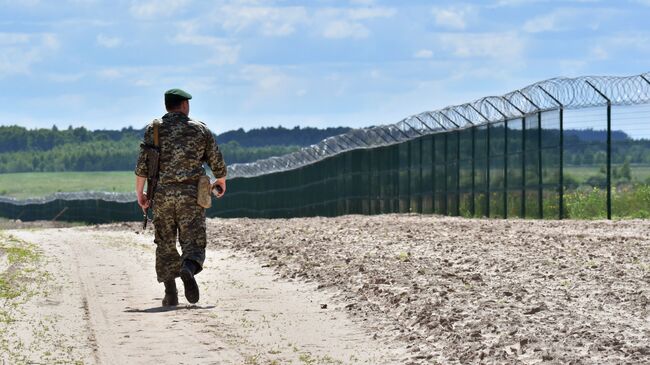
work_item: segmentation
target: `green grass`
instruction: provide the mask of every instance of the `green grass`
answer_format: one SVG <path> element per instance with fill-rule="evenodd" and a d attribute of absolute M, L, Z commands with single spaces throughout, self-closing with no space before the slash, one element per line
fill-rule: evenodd
<path fill-rule="evenodd" d="M 642 218 L 646 219 L 650 218 L 650 185 L 640 185 L 630 186 L 620 190 L 612 192 L 612 216 L 615 218 Z M 568 192 L 565 195 L 565 200 L 567 216 L 574 219 L 602 219 L 606 218 L 606 191 L 602 189 L 595 188 L 588 190 Z"/>
<path fill-rule="evenodd" d="M 23 294 L 25 290 L 24 285 L 24 278 L 30 270 L 24 267 L 32 265 L 40 259 L 40 255 L 38 254 L 34 245 L 14 238 L 14 237 L 7 235 L 0 231 L 0 257 L 6 255 L 8 263 L 13 269 L 8 272 L 0 272 L 0 299 L 13 299 Z"/>
<path fill-rule="evenodd" d="M 113 172 L 50 172 L 28 173 L 14 173 L 0 174 L 0 195 L 24 199 L 24 198 L 39 197 L 46 196 L 58 192 L 98 191 L 117 192 L 129 192 L 134 191 L 135 183 L 135 174 L 131 171 L 117 171 Z"/>
<path fill-rule="evenodd" d="M 564 169 L 565 179 L 569 176 L 575 179 L 577 183 L 584 184 L 590 177 L 594 176 L 605 175 L 600 170 L 602 166 L 565 166 Z M 646 165 L 632 165 L 630 166 L 632 181 L 635 182 L 646 182 L 650 177 L 650 166 Z M 613 167 L 618 167 L 622 164 L 613 164 Z"/>

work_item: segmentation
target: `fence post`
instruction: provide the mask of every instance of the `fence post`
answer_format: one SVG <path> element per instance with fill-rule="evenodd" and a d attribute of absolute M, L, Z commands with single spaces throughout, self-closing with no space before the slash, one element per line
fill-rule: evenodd
<path fill-rule="evenodd" d="M 456 164 L 457 169 L 456 170 L 456 216 L 460 216 L 460 167 L 461 163 L 460 154 L 460 130 L 457 130 L 456 133 L 457 137 Z"/>
<path fill-rule="evenodd" d="M 490 218 L 490 203 L 491 199 L 490 186 L 490 142 L 491 138 L 490 134 L 491 124 L 489 123 L 485 126 L 487 127 L 486 132 L 486 154 L 487 158 L 486 167 L 486 200 L 487 204 L 486 208 L 487 218 Z"/>
<path fill-rule="evenodd" d="M 598 89 L 590 82 L 586 80 L 586 83 L 598 93 L 601 97 L 607 101 L 607 143 L 606 168 L 607 200 L 607 219 L 611 220 L 612 216 L 612 199 L 611 164 L 612 145 L 611 136 L 611 100 L 602 92 Z"/>
<path fill-rule="evenodd" d="M 444 183 L 444 211 L 446 216 L 450 215 L 449 214 L 448 207 L 448 164 L 449 163 L 448 156 L 448 134 L 450 133 L 445 133 L 444 136 L 444 176 L 445 174 Z"/>
<path fill-rule="evenodd" d="M 526 194 L 526 186 L 527 182 L 526 179 L 526 159 L 527 155 L 526 148 L 526 115 L 522 119 L 522 147 L 521 158 L 522 162 L 521 166 L 522 172 L 522 193 L 521 208 L 521 212 L 522 218 L 526 219 L 526 201 L 527 197 Z"/>
<path fill-rule="evenodd" d="M 546 90 L 540 85 L 537 86 L 556 103 L 558 104 L 559 108 L 559 134 L 560 132 L 559 141 L 560 162 L 559 171 L 559 218 L 561 221 L 564 217 L 564 168 L 563 170 L 564 162 L 564 140 L 563 111 L 564 107 L 562 103 L 555 97 Z"/>
<path fill-rule="evenodd" d="M 508 200 L 507 198 L 508 194 L 508 123 L 507 119 L 504 123 L 504 150 L 503 154 L 504 168 L 504 183 L 503 181 L 504 186 L 503 199 L 504 219 L 507 219 L 508 215 L 508 204 L 507 206 Z"/>
<path fill-rule="evenodd" d="M 432 172 L 432 195 L 433 197 L 432 202 L 432 206 L 433 214 L 437 214 L 436 206 L 437 204 L 437 186 L 436 163 L 437 165 L 436 156 L 436 134 L 434 134 L 431 139 L 432 147 L 432 158 L 431 156 L 432 164 L 432 168 L 431 166 Z"/>
<path fill-rule="evenodd" d="M 470 205 L 471 215 L 473 218 L 475 215 L 475 149 L 476 127 L 472 125 L 471 130 L 471 201 Z"/>
<path fill-rule="evenodd" d="M 538 152 L 538 192 L 539 218 L 543 219 L 544 215 L 543 214 L 543 179 L 542 172 L 543 174 L 542 163 L 542 112 L 538 110 L 538 146 L 537 144 Z"/>
<path fill-rule="evenodd" d="M 422 157 L 423 151 L 423 145 L 424 139 L 420 136 L 419 143 L 419 185 L 418 189 L 419 199 L 419 213 L 423 213 L 424 211 L 424 197 L 423 188 L 424 184 L 422 176 L 423 176 L 423 167 L 422 163 L 423 159 Z"/>

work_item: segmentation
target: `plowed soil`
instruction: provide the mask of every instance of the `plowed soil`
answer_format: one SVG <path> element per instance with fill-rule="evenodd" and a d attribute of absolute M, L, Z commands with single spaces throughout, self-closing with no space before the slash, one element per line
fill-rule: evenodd
<path fill-rule="evenodd" d="M 201 288 L 201 301 L 195 306 L 185 303 L 180 280 L 181 305 L 172 310 L 160 307 L 162 287 L 154 278 L 152 231 L 141 232 L 138 223 L 86 227 L 15 230 L 6 233 L 36 245 L 45 258 L 38 270 L 46 271 L 37 294 L 9 311 L 14 321 L 0 325 L 4 343 L 21 345 L 0 359 L 8 362 L 65 363 L 112 363 L 321 364 L 650 364 L 650 221 L 557 221 L 481 220 L 415 215 L 385 215 L 287 219 L 212 219 L 208 221 L 209 246 L 205 270 L 196 278 Z"/>

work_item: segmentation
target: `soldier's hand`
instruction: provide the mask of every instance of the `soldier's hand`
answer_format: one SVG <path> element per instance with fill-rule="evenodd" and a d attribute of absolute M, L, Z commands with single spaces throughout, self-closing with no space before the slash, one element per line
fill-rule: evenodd
<path fill-rule="evenodd" d="M 216 198 L 220 198 L 225 194 L 226 190 L 226 178 L 224 177 L 216 180 L 212 187 L 214 191 L 215 189 L 216 191 Z"/>
<path fill-rule="evenodd" d="M 143 209 L 141 210 L 145 211 L 149 208 L 150 202 L 147 197 L 146 194 L 142 193 L 143 194 L 138 194 L 137 197 L 138 205 Z"/>

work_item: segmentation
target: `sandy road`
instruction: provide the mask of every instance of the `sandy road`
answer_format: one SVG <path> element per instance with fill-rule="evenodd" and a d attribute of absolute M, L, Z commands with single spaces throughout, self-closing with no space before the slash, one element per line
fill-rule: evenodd
<path fill-rule="evenodd" d="M 163 288 L 155 279 L 153 270 L 154 248 L 151 236 L 124 230 L 109 231 L 90 228 L 67 228 L 63 229 L 17 230 L 6 233 L 37 245 L 45 257 L 42 268 L 47 274 L 44 291 L 20 306 L 20 315 L 4 336 L 11 336 L 22 347 L 23 362 L 44 363 L 124 364 L 300 364 L 397 363 L 405 351 L 397 345 L 387 346 L 373 339 L 323 292 L 308 284 L 277 279 L 273 272 L 254 259 L 226 249 L 209 249 L 205 269 L 197 278 L 201 289 L 201 299 L 197 306 L 189 306 L 182 295 L 182 282 L 178 280 L 181 304 L 173 309 L 159 307 Z"/>

